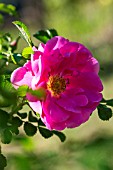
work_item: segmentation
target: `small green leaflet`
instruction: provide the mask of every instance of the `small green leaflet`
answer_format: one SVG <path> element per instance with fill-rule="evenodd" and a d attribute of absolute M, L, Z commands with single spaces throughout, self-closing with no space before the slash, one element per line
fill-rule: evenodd
<path fill-rule="evenodd" d="M 29 87 L 27 85 L 24 85 L 20 86 L 17 90 L 17 95 L 21 97 L 25 97 L 27 92 L 28 92 Z"/>
<path fill-rule="evenodd" d="M 28 45 L 32 47 L 33 45 L 30 35 L 29 31 L 26 25 L 23 23 L 19 21 L 14 21 L 13 24 L 18 28 L 22 35 L 22 36 L 28 44 Z"/>
<path fill-rule="evenodd" d="M 22 52 L 22 56 L 27 59 L 30 57 L 28 56 L 34 53 L 32 47 L 27 47 L 25 48 L 24 48 Z"/>
<path fill-rule="evenodd" d="M 37 127 L 35 126 L 29 122 L 25 122 L 24 125 L 24 130 L 26 134 L 26 135 L 30 136 L 34 136 L 35 135 L 37 131 Z"/>
<path fill-rule="evenodd" d="M 36 90 L 29 89 L 28 92 L 37 97 L 38 99 L 43 100 L 45 98 L 46 94 L 46 93 L 45 89 L 41 88 L 40 88 Z"/>
<path fill-rule="evenodd" d="M 98 112 L 98 115 L 100 119 L 106 121 L 104 120 L 109 120 L 112 116 L 112 112 L 111 108 L 107 107 L 106 105 L 100 104 L 99 105 L 97 108 Z"/>

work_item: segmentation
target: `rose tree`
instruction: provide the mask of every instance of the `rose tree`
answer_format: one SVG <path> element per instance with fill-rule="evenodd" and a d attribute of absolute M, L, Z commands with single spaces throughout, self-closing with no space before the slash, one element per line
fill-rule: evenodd
<path fill-rule="evenodd" d="M 1 142 L 8 145 L 12 139 L 12 135 L 19 135 L 19 127 L 23 126 L 23 128 L 27 136 L 32 136 L 39 132 L 44 138 L 48 138 L 54 135 L 58 136 L 62 142 L 65 141 L 65 135 L 61 131 L 66 128 L 74 128 L 79 126 L 90 118 L 93 111 L 97 108 L 99 117 L 103 120 L 109 120 L 112 116 L 113 99 L 106 100 L 102 95 L 103 86 L 98 74 L 100 69 L 99 62 L 95 59 L 90 51 L 83 45 L 77 42 L 72 42 L 58 35 L 56 30 L 52 29 L 44 31 L 43 30 L 39 31 L 32 36 L 41 41 L 38 47 L 33 44 L 30 34 L 26 25 L 19 21 L 12 22 L 20 31 L 22 37 L 26 40 L 28 47 L 23 49 L 22 53 L 15 52 L 17 49 L 20 36 L 14 41 L 9 33 L 1 35 L 0 40 L 0 130 Z M 6 160 L 0 148 L 0 169 L 4 169 L 6 165 Z M 23 113 L 23 106 L 28 105 L 30 109 Z M 15 11 L 11 6 L 3 6 L 11 10 Z"/>

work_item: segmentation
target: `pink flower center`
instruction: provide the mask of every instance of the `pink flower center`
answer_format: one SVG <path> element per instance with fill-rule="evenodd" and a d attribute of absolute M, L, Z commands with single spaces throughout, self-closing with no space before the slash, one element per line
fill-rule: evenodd
<path fill-rule="evenodd" d="M 53 96 L 58 97 L 60 94 L 61 93 L 66 89 L 66 80 L 60 76 L 58 75 L 53 75 L 55 76 L 50 76 L 48 81 L 47 84 L 47 88 L 51 93 Z"/>

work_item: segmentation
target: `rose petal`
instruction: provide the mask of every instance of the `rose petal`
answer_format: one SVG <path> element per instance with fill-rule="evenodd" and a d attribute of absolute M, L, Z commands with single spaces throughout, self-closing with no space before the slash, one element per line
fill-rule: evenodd
<path fill-rule="evenodd" d="M 29 85 L 27 86 L 31 87 L 32 74 L 29 70 L 28 72 L 25 67 L 21 67 L 19 68 L 18 68 L 12 73 L 11 77 L 11 81 L 15 87 L 16 89 L 18 86 L 25 85 Z"/>
<path fill-rule="evenodd" d="M 30 107 L 37 113 L 39 113 L 41 116 L 42 112 L 42 107 L 40 101 L 36 101 L 38 102 L 29 102 Z"/>
<path fill-rule="evenodd" d="M 54 103 L 54 102 L 50 96 L 48 95 L 45 101 L 43 102 L 42 103 L 43 110 L 45 115 L 49 115 L 54 122 L 61 122 L 67 120 L 69 117 L 68 111 L 65 110 L 61 107 Z"/>
<path fill-rule="evenodd" d="M 78 107 L 85 106 L 88 104 L 88 99 L 85 95 L 81 94 L 75 94 L 76 92 L 75 93 L 76 89 L 75 91 L 73 90 L 74 91 L 69 90 L 70 94 L 69 92 L 67 96 L 67 92 L 65 95 L 65 93 L 61 95 L 62 96 L 54 101 L 58 104 L 58 105 L 66 110 L 77 113 L 81 112 L 80 111 L 78 108 Z"/>

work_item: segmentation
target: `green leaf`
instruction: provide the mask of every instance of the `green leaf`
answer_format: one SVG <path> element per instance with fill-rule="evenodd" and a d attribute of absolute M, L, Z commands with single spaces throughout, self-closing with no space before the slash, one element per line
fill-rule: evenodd
<path fill-rule="evenodd" d="M 99 118 L 103 120 L 109 120 L 112 116 L 112 111 L 110 107 L 109 109 L 106 105 L 100 104 L 99 104 L 98 108 L 97 106 Z"/>
<path fill-rule="evenodd" d="M 19 30 L 23 37 L 26 41 L 28 44 L 28 45 L 32 47 L 33 45 L 30 35 L 29 31 L 26 25 L 23 23 L 19 21 L 14 21 L 13 23 Z"/>
<path fill-rule="evenodd" d="M 50 35 L 48 35 L 47 31 L 39 30 L 41 31 L 39 31 L 33 35 L 34 37 L 44 43 L 45 43 L 51 38 Z"/>
<path fill-rule="evenodd" d="M 37 127 L 32 124 L 29 122 L 25 122 L 24 125 L 24 130 L 26 134 L 26 135 L 31 136 L 35 135 L 37 131 Z"/>
<path fill-rule="evenodd" d="M 37 117 L 33 116 L 32 111 L 29 111 L 28 121 L 29 120 L 31 122 L 38 122 L 38 121 Z"/>
<path fill-rule="evenodd" d="M 1 142 L 5 144 L 9 144 L 11 142 L 12 138 L 12 132 L 11 134 L 10 130 L 6 129 L 4 129 L 1 134 Z"/>
<path fill-rule="evenodd" d="M 0 109 L 0 128 L 4 128 L 7 127 L 7 124 L 10 116 L 9 115 L 7 112 Z"/>
<path fill-rule="evenodd" d="M 19 88 L 17 90 L 17 95 L 21 97 L 25 97 L 27 92 L 28 92 L 29 87 L 26 85 L 21 85 L 23 86 L 19 86 Z"/>
<path fill-rule="evenodd" d="M 52 37 L 51 38 L 55 36 L 58 36 L 58 34 L 56 30 L 54 29 L 51 29 L 47 30 L 48 34 Z"/>
<path fill-rule="evenodd" d="M 64 142 L 66 140 L 66 136 L 61 132 L 53 130 L 52 133 L 53 131 L 53 135 L 54 134 L 59 137 L 59 139 L 62 141 L 60 142 Z"/>
<path fill-rule="evenodd" d="M 6 157 L 2 154 L 0 154 L 0 170 L 1 170 L 5 169 L 3 168 L 7 166 L 7 162 Z"/>
<path fill-rule="evenodd" d="M 25 48 L 24 48 L 22 52 L 22 56 L 27 59 L 30 57 L 28 56 L 34 53 L 32 47 L 27 47 Z"/>
<path fill-rule="evenodd" d="M 45 89 L 44 88 L 40 88 L 36 90 L 29 89 L 28 92 L 35 96 L 40 100 L 41 100 L 45 99 L 46 93 Z"/>
<path fill-rule="evenodd" d="M 57 31 L 54 29 L 51 29 L 47 30 L 41 30 L 35 33 L 33 36 L 37 39 L 44 43 L 45 43 L 50 39 L 53 37 L 58 35 Z"/>
<path fill-rule="evenodd" d="M 45 128 L 39 126 L 38 129 L 39 127 L 39 131 L 41 135 L 45 138 L 51 138 L 49 137 L 53 136 L 53 132 Z"/>
<path fill-rule="evenodd" d="M 27 113 L 26 112 L 24 113 L 17 112 L 17 115 L 23 119 L 27 118 Z"/>

